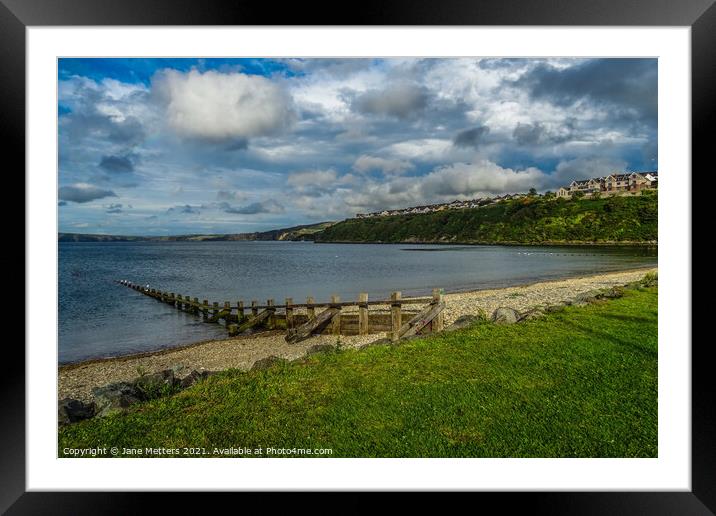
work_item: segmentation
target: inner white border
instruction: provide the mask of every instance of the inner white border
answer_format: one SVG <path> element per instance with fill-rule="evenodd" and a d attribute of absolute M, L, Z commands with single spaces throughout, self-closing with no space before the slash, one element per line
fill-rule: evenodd
<path fill-rule="evenodd" d="M 41 325 L 26 318 L 27 396 L 27 490 L 199 490 L 344 489 L 409 490 L 690 490 L 691 409 L 690 261 L 690 191 L 691 187 L 690 130 L 690 28 L 545 28 L 423 27 L 391 28 L 355 27 L 351 28 L 131 27 L 98 28 L 30 27 L 27 31 L 27 297 L 27 306 L 56 297 L 57 250 L 57 171 L 56 115 L 57 57 L 198 56 L 264 57 L 279 56 L 496 56 L 541 57 L 548 56 L 659 57 L 659 168 L 660 174 L 659 245 L 659 459 L 384 459 L 276 460 L 206 459 L 58 459 L 56 433 L 56 310 L 46 310 Z"/>

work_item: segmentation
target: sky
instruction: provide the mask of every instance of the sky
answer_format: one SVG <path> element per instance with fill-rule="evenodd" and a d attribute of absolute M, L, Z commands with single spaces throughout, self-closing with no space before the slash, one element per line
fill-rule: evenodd
<path fill-rule="evenodd" d="M 554 190 L 576 179 L 602 176 L 613 172 L 658 170 L 657 125 L 657 59 L 392 58 L 388 59 L 207 59 L 62 59 L 58 67 L 58 203 L 60 232 L 126 235 L 162 235 L 251 232 L 351 217 L 364 212 L 520 192 Z"/>

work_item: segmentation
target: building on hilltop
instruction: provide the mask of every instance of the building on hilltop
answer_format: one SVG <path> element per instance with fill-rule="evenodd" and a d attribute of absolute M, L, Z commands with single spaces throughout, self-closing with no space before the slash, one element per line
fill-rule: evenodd
<path fill-rule="evenodd" d="M 581 180 L 574 180 L 567 186 L 559 188 L 556 193 L 557 197 L 566 198 L 570 197 L 578 193 L 582 193 L 586 196 L 591 196 L 596 193 L 607 195 L 638 195 L 644 190 L 653 190 L 658 188 L 658 172 L 652 172 L 615 173 L 604 177 Z"/>

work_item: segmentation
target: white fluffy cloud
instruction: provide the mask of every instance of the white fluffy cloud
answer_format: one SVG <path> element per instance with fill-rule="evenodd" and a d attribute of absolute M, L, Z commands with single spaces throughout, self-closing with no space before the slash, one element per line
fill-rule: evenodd
<path fill-rule="evenodd" d="M 277 133 L 291 125 L 295 118 L 292 99 L 280 84 L 264 77 L 237 73 L 221 73 L 214 71 L 201 72 L 194 70 L 185 73 L 168 69 L 157 73 L 153 80 L 153 89 L 165 103 L 168 124 L 179 133 L 186 136 L 217 140 L 236 138 L 248 138 Z"/>

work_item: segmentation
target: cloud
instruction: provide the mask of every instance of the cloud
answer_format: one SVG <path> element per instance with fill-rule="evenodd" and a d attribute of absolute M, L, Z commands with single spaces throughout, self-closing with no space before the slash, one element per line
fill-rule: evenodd
<path fill-rule="evenodd" d="M 67 204 L 67 202 L 65 201 L 59 201 L 58 204 L 58 206 L 66 206 Z"/>
<path fill-rule="evenodd" d="M 116 194 L 110 190 L 106 190 L 90 184 L 84 183 L 76 183 L 76 184 L 60 187 L 58 191 L 59 198 L 64 201 L 69 201 L 77 203 L 85 203 L 90 201 L 107 197 L 116 197 Z"/>
<path fill-rule="evenodd" d="M 453 141 L 454 145 L 458 147 L 471 147 L 476 148 L 484 142 L 484 138 L 489 132 L 489 127 L 485 126 L 480 126 L 469 129 L 459 132 L 455 137 Z"/>
<path fill-rule="evenodd" d="M 200 214 L 200 206 L 192 206 L 187 204 L 173 207 L 167 209 L 167 213 L 192 214 Z"/>
<path fill-rule="evenodd" d="M 532 124 L 526 123 L 518 123 L 513 132 L 514 139 L 521 145 L 533 145 L 539 143 L 543 136 L 545 131 L 544 125 L 537 123 Z"/>
<path fill-rule="evenodd" d="M 122 213 L 122 209 L 123 205 L 121 204 L 109 204 L 111 205 L 107 206 L 106 213 L 111 214 L 113 214 Z"/>
<path fill-rule="evenodd" d="M 310 171 L 296 172 L 289 174 L 287 181 L 289 185 L 296 187 L 316 186 L 321 187 L 327 187 L 335 183 L 337 178 L 337 174 L 335 170 L 330 169 L 328 170 L 322 170 Z"/>
<path fill-rule="evenodd" d="M 285 207 L 273 199 L 269 199 L 261 202 L 256 202 L 243 207 L 236 208 L 232 207 L 228 207 L 224 209 L 224 212 L 234 214 L 248 214 L 250 215 L 268 213 L 281 213 L 285 211 Z"/>
<path fill-rule="evenodd" d="M 412 83 L 394 83 L 381 90 L 369 90 L 355 98 L 352 106 L 359 112 L 366 114 L 390 116 L 402 119 L 408 118 L 425 109 L 428 104 L 429 96 L 428 91 L 425 87 Z"/>
<path fill-rule="evenodd" d="M 120 156 L 111 155 L 107 156 L 103 156 L 99 164 L 100 167 L 105 170 L 112 173 L 130 173 L 134 171 L 134 165 L 132 159 L 128 156 Z"/>
<path fill-rule="evenodd" d="M 486 193 L 521 192 L 526 191 L 542 180 L 544 174 L 539 169 L 531 167 L 524 170 L 514 170 L 510 168 L 504 168 L 490 161 L 485 160 L 475 163 L 457 163 L 437 168 L 421 180 L 420 190 L 427 199 L 436 196 L 465 196 L 469 197 Z"/>
<path fill-rule="evenodd" d="M 242 201 L 246 199 L 246 195 L 240 192 L 236 191 L 219 190 L 216 195 L 216 199 L 220 201 L 230 201 L 235 200 Z"/>
<path fill-rule="evenodd" d="M 612 173 L 626 170 L 627 163 L 623 159 L 612 157 L 592 156 L 561 161 L 556 167 L 553 173 L 549 175 L 543 186 L 555 187 L 564 186 L 576 179 L 586 179 L 606 176 Z"/>
<path fill-rule="evenodd" d="M 374 170 L 379 170 L 386 174 L 401 174 L 415 167 L 408 161 L 395 159 L 388 159 L 366 155 L 361 155 L 355 162 L 352 169 L 361 173 L 365 173 Z"/>
<path fill-rule="evenodd" d="M 568 67 L 557 67 L 543 63 L 539 64 L 516 81 L 516 84 L 527 87 L 534 99 L 545 99 L 559 106 L 570 106 L 580 101 L 587 101 L 616 108 L 619 115 L 624 118 L 638 119 L 650 123 L 655 123 L 658 109 L 657 97 L 658 91 L 657 85 L 658 65 L 657 59 L 608 58 L 589 60 Z"/>
<path fill-rule="evenodd" d="M 219 73 L 215 71 L 200 72 L 195 69 L 185 73 L 170 69 L 157 72 L 152 81 L 152 88 L 165 105 L 168 124 L 181 135 L 211 140 L 237 140 L 278 133 L 291 125 L 295 118 L 291 96 L 278 84 L 264 77 L 237 73 Z"/>

